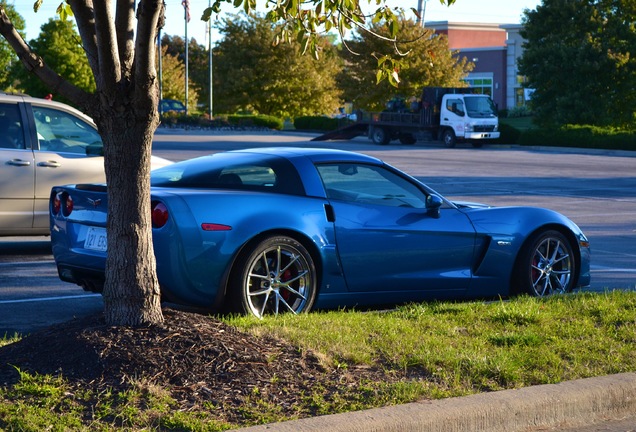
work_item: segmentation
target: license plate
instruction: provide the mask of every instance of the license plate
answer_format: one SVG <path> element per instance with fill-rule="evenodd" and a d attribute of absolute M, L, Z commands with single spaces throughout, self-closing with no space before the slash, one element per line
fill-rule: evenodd
<path fill-rule="evenodd" d="M 87 249 L 101 251 L 107 251 L 107 238 L 106 229 L 103 228 L 89 227 L 86 238 L 84 244 L 84 248 Z"/>

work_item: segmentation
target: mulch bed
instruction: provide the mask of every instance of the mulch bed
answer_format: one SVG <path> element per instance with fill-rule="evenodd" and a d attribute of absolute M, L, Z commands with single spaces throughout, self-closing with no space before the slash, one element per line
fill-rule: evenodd
<path fill-rule="evenodd" d="M 198 410 L 212 403 L 216 408 L 214 415 L 221 419 L 238 425 L 246 422 L 240 408 L 252 402 L 255 393 L 260 400 L 277 405 L 283 415 L 304 417 L 315 414 L 300 407 L 303 398 L 318 391 L 327 399 L 336 394 L 345 395 L 352 392 L 362 383 L 375 382 L 386 382 L 397 379 L 378 368 L 325 369 L 314 354 L 280 340 L 268 337 L 258 337 L 238 330 L 210 317 L 194 313 L 164 308 L 165 320 L 162 324 L 135 328 L 106 326 L 102 316 L 88 317 L 53 326 L 24 338 L 20 341 L 0 348 L 0 385 L 10 386 L 18 381 L 19 375 L 15 367 L 25 372 L 62 376 L 72 388 L 94 390 L 94 395 L 106 390 L 125 391 L 140 382 L 159 385 L 169 391 L 181 410 Z"/>

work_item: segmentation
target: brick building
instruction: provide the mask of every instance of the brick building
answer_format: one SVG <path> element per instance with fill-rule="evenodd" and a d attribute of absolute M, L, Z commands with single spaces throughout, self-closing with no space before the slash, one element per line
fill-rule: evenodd
<path fill-rule="evenodd" d="M 474 63 L 475 67 L 465 80 L 469 83 L 471 87 L 491 96 L 500 109 L 508 109 L 525 104 L 524 91 L 522 86 L 523 78 L 517 73 L 517 61 L 523 51 L 523 39 L 519 33 L 522 27 L 520 24 L 498 24 L 437 21 L 435 22 L 426 22 L 425 26 L 439 34 L 444 34 L 448 37 L 449 49 L 457 51 L 459 55 Z"/>

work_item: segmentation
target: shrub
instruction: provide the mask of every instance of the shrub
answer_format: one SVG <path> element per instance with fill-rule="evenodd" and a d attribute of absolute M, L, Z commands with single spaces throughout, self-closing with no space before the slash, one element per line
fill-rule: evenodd
<path fill-rule="evenodd" d="M 243 115 L 235 114 L 233 115 L 228 115 L 227 120 L 230 124 L 242 127 L 263 127 L 271 129 L 281 130 L 284 124 L 284 120 L 277 117 L 265 115 Z"/>
<path fill-rule="evenodd" d="M 334 130 L 351 123 L 353 121 L 343 118 L 334 118 L 322 116 L 302 116 L 294 119 L 294 125 L 296 129 L 315 131 L 329 131 Z"/>
<path fill-rule="evenodd" d="M 531 109 L 530 111 L 529 107 L 524 105 L 525 106 L 521 106 L 510 108 L 512 109 L 507 110 L 507 114 L 506 117 L 510 118 L 531 116 L 532 114 Z"/>
<path fill-rule="evenodd" d="M 636 134 L 632 131 L 621 130 L 613 128 L 604 128 L 595 126 L 583 125 L 566 125 L 559 128 L 541 128 L 526 130 L 520 137 L 519 144 L 524 145 L 535 145 L 567 147 L 590 148 L 622 150 L 636 150 Z"/>
<path fill-rule="evenodd" d="M 172 112 L 166 112 L 161 117 L 162 124 L 169 127 L 182 126 L 209 128 L 220 128 L 235 127 L 250 128 L 259 127 L 280 130 L 283 128 L 284 121 L 276 117 L 264 115 L 243 115 L 235 114 L 231 115 L 223 114 L 215 115 L 211 121 L 208 115 L 189 115 L 179 114 Z"/>
<path fill-rule="evenodd" d="M 498 129 L 500 133 L 500 137 L 497 141 L 498 143 L 509 144 L 518 144 L 522 132 L 518 129 L 508 124 L 504 123 L 499 123 L 499 127 Z"/>

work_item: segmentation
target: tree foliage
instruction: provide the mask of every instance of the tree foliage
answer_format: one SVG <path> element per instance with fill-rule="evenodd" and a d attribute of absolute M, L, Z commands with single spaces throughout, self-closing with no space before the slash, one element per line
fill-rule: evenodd
<path fill-rule="evenodd" d="M 14 66 L 18 64 L 18 59 L 16 55 L 4 38 L 0 39 L 0 89 L 8 90 L 14 87 L 13 79 L 10 73 Z M 18 32 L 24 37 L 25 22 L 22 16 L 16 12 L 13 5 L 7 4 L 7 0 L 0 0 L 0 7 L 5 8 L 7 14 L 13 23 Z"/>
<path fill-rule="evenodd" d="M 41 31 L 37 38 L 29 42 L 30 47 L 40 55 L 46 64 L 53 68 L 66 80 L 84 91 L 91 92 L 95 91 L 95 82 L 79 37 L 73 22 L 68 20 L 49 19 L 49 21 L 41 26 Z M 37 76 L 23 73 L 23 66 L 17 63 L 15 67 L 22 71 L 21 75 L 17 73 L 19 83 L 18 87 L 31 96 L 42 97 L 52 92 Z M 59 98 L 55 93 L 54 98 L 69 102 L 63 98 Z"/>
<path fill-rule="evenodd" d="M 278 24 L 275 45 L 284 42 L 289 43 L 294 40 L 298 41 L 302 48 L 302 54 L 309 53 L 318 60 L 322 49 L 321 36 L 335 29 L 343 40 L 352 29 L 369 29 L 368 21 L 381 25 L 385 30 L 384 34 L 375 33 L 375 36 L 390 42 L 390 49 L 377 57 L 376 69 L 378 81 L 386 79 L 393 85 L 397 85 L 398 79 L 397 71 L 400 67 L 403 54 L 397 46 L 399 27 L 399 16 L 403 13 L 403 8 L 392 9 L 385 5 L 385 0 L 368 0 L 367 4 L 375 3 L 376 9 L 367 15 L 362 11 L 359 0 L 309 0 L 305 1 L 291 0 L 282 1 L 266 0 L 265 4 L 270 9 L 266 16 L 268 21 Z M 215 0 L 211 7 L 205 9 L 202 19 L 207 22 L 214 13 L 219 13 L 223 3 L 231 3 L 236 7 L 241 7 L 247 15 L 253 13 L 256 6 L 256 0 Z M 441 4 L 452 5 L 456 0 L 440 0 Z"/>
<path fill-rule="evenodd" d="M 633 126 L 636 109 L 636 59 L 633 54 L 636 50 L 636 25 L 634 21 L 636 14 L 636 3 L 630 0 L 545 0 L 533 11 L 526 11 L 522 35 L 526 40 L 523 55 L 519 63 L 519 72 L 527 77 L 527 87 L 535 89 L 532 98 L 532 105 L 536 120 L 541 124 L 576 124 Z"/>
<path fill-rule="evenodd" d="M 332 44 L 325 37 L 315 40 L 320 45 L 322 54 L 319 59 L 300 55 L 302 48 L 298 43 L 290 43 L 276 46 L 272 44 L 279 29 L 261 16 L 244 16 L 235 15 L 224 20 L 218 26 L 223 38 L 214 50 L 214 83 L 215 111 L 230 113 L 245 111 L 281 117 L 292 117 L 315 114 L 326 114 L 335 112 L 340 104 L 339 91 L 336 85 L 336 76 L 340 69 L 340 60 Z"/>
<path fill-rule="evenodd" d="M 162 55 L 161 59 L 162 63 L 162 97 L 165 99 L 173 99 L 185 102 L 185 65 L 183 60 L 177 55 L 170 53 L 170 46 L 162 45 Z M 188 105 L 189 112 L 196 108 L 199 96 L 197 91 L 189 75 L 188 84 Z"/>
<path fill-rule="evenodd" d="M 423 28 L 411 19 L 399 19 L 399 37 L 395 46 L 402 52 L 409 53 L 401 62 L 399 72 L 399 86 L 394 86 L 385 80 L 379 82 L 376 63 L 379 53 L 386 52 L 394 43 L 374 36 L 373 33 L 389 37 L 388 30 L 378 23 L 371 25 L 372 33 L 364 31 L 356 32 L 352 41 L 346 43 L 347 49 L 342 49 L 342 55 L 345 60 L 345 67 L 340 79 L 346 101 L 353 102 L 356 108 L 375 110 L 382 109 L 387 101 L 395 96 L 408 97 L 419 97 L 426 86 L 457 87 L 462 86 L 462 80 L 475 66 L 466 59 L 449 50 L 447 36 L 435 34 L 432 30 Z"/>

